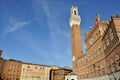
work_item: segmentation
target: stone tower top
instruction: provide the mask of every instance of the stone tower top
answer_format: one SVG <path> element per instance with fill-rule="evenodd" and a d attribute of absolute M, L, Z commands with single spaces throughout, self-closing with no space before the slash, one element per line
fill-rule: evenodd
<path fill-rule="evenodd" d="M 73 5 L 70 11 L 71 16 L 70 17 L 70 22 L 69 23 L 71 28 L 73 25 L 73 24 L 78 25 L 80 25 L 81 19 L 78 13 L 78 7 L 74 6 Z"/>

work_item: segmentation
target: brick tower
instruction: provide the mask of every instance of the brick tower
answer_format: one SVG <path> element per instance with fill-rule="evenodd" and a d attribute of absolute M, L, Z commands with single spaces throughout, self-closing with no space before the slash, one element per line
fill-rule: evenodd
<path fill-rule="evenodd" d="M 79 58 L 82 54 L 82 45 L 81 41 L 82 43 L 81 38 L 80 25 L 81 19 L 79 15 L 78 14 L 78 8 L 76 6 L 72 6 L 71 10 L 70 11 L 71 16 L 70 17 L 70 22 L 69 22 L 71 30 L 72 42 L 72 51 L 73 65 L 73 70 L 77 69 L 76 68 L 77 62 L 76 63 L 78 56 Z"/>

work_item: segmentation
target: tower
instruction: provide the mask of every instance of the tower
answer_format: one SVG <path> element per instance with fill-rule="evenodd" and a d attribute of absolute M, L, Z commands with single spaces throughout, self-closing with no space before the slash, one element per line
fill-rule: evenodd
<path fill-rule="evenodd" d="M 76 62 L 77 58 L 81 56 L 82 54 L 82 45 L 81 41 L 82 43 L 81 38 L 80 25 L 81 19 L 79 15 L 78 14 L 78 8 L 76 6 L 72 6 L 71 10 L 70 11 L 71 16 L 70 17 L 70 22 L 69 22 L 71 30 L 72 42 L 72 51 L 73 65 L 73 71 L 76 67 L 77 63 Z"/>

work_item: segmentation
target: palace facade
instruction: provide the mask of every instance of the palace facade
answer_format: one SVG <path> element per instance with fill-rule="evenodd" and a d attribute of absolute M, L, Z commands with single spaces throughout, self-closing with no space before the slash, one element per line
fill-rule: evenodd
<path fill-rule="evenodd" d="M 81 19 L 78 13 L 78 9 L 76 6 L 72 6 L 72 7 L 70 11 L 71 14 L 70 19 L 70 24 L 72 40 L 72 54 L 73 62 L 72 60 L 73 66 L 73 72 L 77 74 L 78 78 L 78 80 L 120 80 L 120 15 L 115 15 L 111 16 L 111 19 L 107 21 L 102 21 L 101 22 L 99 14 L 98 16 L 97 14 L 94 20 L 94 25 L 90 30 L 90 31 L 85 33 L 85 39 L 86 49 L 86 53 L 83 54 L 82 51 L 81 31 L 80 26 Z"/>

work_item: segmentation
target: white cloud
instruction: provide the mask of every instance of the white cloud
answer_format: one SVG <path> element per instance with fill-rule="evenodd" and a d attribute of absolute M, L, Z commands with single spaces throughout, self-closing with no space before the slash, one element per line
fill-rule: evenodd
<path fill-rule="evenodd" d="M 86 50 L 86 45 L 84 43 L 84 47 Z"/>
<path fill-rule="evenodd" d="M 7 33 L 13 32 L 21 28 L 26 26 L 27 25 L 31 23 L 30 21 L 28 22 L 13 22 L 4 30 L 4 34 L 9 34 Z"/>
<path fill-rule="evenodd" d="M 36 0 L 38 5 L 39 2 L 39 6 L 41 3 L 43 6 L 43 8 L 47 16 L 47 21 L 48 27 L 50 31 L 50 33 L 52 38 L 57 39 L 54 37 L 58 37 L 58 35 L 64 36 L 65 38 L 70 39 L 70 38 L 69 35 L 70 37 L 69 33 L 65 33 L 67 32 L 63 30 L 59 27 L 61 27 L 61 23 L 57 22 L 58 19 L 56 18 L 55 14 L 52 14 L 55 12 L 51 12 L 49 8 L 49 6 L 47 2 L 43 0 L 39 1 L 40 0 Z"/>
<path fill-rule="evenodd" d="M 50 32 L 49 35 L 50 33 L 50 40 L 49 38 L 50 42 L 50 44 L 51 48 L 50 46 L 51 51 L 49 52 L 54 53 L 51 55 L 54 55 L 53 59 L 58 63 L 60 64 L 58 65 L 65 65 L 65 62 L 63 60 L 67 61 L 68 63 L 69 61 L 68 57 L 67 59 L 66 56 L 68 53 L 69 55 L 71 50 L 69 43 L 70 45 L 70 33 L 65 30 L 62 29 L 61 26 L 66 26 L 63 24 L 60 23 L 62 22 L 57 22 L 58 18 L 57 19 L 56 15 L 58 16 L 58 14 L 55 14 L 52 10 L 51 12 L 51 6 L 49 6 L 49 5 L 46 1 L 42 0 L 41 1 L 37 0 L 35 0 L 34 5 L 34 7 L 35 11 L 34 11 L 38 21 L 39 20 L 42 18 L 40 18 L 40 14 L 38 13 L 41 13 L 41 6 L 43 10 L 42 11 L 46 12 L 45 13 L 47 18 L 46 24 L 47 22 L 48 28 Z M 65 45 L 64 43 L 63 41 L 65 41 Z M 50 55 L 45 55 L 48 56 Z M 48 52 L 47 54 L 49 54 Z"/>

